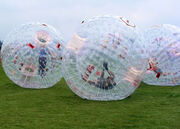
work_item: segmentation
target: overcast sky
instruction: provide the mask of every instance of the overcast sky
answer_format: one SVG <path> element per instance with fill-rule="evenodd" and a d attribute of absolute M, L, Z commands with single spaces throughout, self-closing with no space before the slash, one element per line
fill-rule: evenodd
<path fill-rule="evenodd" d="M 72 35 L 82 20 L 89 18 L 99 15 L 107 15 L 105 14 L 123 16 L 132 21 L 138 26 L 143 29 L 155 24 L 159 24 L 166 23 L 175 25 L 180 26 L 180 0 L 0 0 L 0 39 L 3 40 L 10 30 L 11 30 L 15 27 L 27 22 L 37 21 L 44 22 L 53 26 L 64 34 L 65 39 L 68 40 Z"/>

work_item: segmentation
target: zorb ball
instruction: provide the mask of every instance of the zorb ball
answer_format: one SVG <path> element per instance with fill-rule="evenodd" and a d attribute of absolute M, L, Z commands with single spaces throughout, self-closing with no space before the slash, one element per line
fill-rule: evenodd
<path fill-rule="evenodd" d="M 2 41 L 0 41 L 0 62 L 1 60 L 1 51 L 2 45 Z"/>
<path fill-rule="evenodd" d="M 52 86 L 60 80 L 62 76 L 62 70 L 61 66 L 62 60 L 62 53 L 64 42 L 62 37 L 60 33 L 56 31 L 53 27 L 46 24 L 36 23 L 28 23 L 30 24 L 25 24 L 14 30 L 8 35 L 3 44 L 2 49 L 2 65 L 5 72 L 10 79 L 18 85 L 25 88 L 47 88 Z"/>
<path fill-rule="evenodd" d="M 64 76 L 67 83 L 72 90 L 74 92 L 81 97 L 86 99 L 93 100 L 120 100 L 125 98 L 132 94 L 139 85 L 141 81 L 147 65 L 147 61 L 140 55 L 144 55 L 144 51 L 140 44 L 142 41 L 141 36 L 137 30 L 135 25 L 130 22 L 122 17 L 104 16 L 100 17 L 96 17 L 89 20 L 83 21 L 78 30 L 74 34 L 71 40 L 66 46 L 66 50 L 63 55 L 64 55 L 64 59 L 63 66 L 65 72 Z"/>
<path fill-rule="evenodd" d="M 147 71 L 143 80 L 145 83 L 153 85 L 169 86 L 180 85 L 180 28 L 177 27 L 172 25 L 164 24 L 162 25 L 157 25 L 153 26 L 147 30 L 144 33 L 146 41 L 145 42 L 147 47 L 147 51 L 149 55 L 149 65 L 147 69 Z"/>

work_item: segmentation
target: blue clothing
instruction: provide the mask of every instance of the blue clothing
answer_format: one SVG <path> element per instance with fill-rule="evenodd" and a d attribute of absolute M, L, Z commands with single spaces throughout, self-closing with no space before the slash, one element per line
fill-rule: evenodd
<path fill-rule="evenodd" d="M 42 48 L 41 50 L 40 48 L 39 56 L 42 57 L 46 57 L 48 49 L 46 48 Z"/>
<path fill-rule="evenodd" d="M 41 77 L 45 76 L 45 70 L 47 62 L 47 56 L 46 58 L 48 49 L 46 48 L 42 48 L 41 50 L 40 48 L 39 57 L 39 71 L 38 69 L 39 74 Z"/>

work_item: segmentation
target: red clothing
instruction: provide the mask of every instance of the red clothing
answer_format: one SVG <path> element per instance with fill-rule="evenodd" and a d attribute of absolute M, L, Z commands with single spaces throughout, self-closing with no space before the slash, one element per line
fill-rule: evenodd
<path fill-rule="evenodd" d="M 161 74 L 159 71 L 156 75 L 156 78 L 159 78 Z"/>
<path fill-rule="evenodd" d="M 150 62 L 149 64 L 150 68 L 149 66 L 148 70 L 155 71 L 157 70 L 157 67 L 154 67 L 152 62 Z"/>
<path fill-rule="evenodd" d="M 156 72 L 158 71 L 157 68 L 158 67 L 154 67 L 152 62 L 150 62 L 149 65 L 150 66 L 147 70 L 153 71 L 157 73 L 156 76 L 156 78 L 159 78 L 161 74 L 160 72 Z"/>

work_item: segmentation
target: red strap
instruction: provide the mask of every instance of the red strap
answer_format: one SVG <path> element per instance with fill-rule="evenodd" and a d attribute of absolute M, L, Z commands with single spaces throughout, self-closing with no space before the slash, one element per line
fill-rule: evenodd
<path fill-rule="evenodd" d="M 36 47 L 34 46 L 30 43 L 29 42 L 28 46 L 33 49 Z"/>
<path fill-rule="evenodd" d="M 57 48 L 60 48 L 61 44 L 59 42 L 57 45 Z"/>
<path fill-rule="evenodd" d="M 100 72 L 98 71 L 96 71 L 96 75 L 99 76 L 100 76 Z"/>

